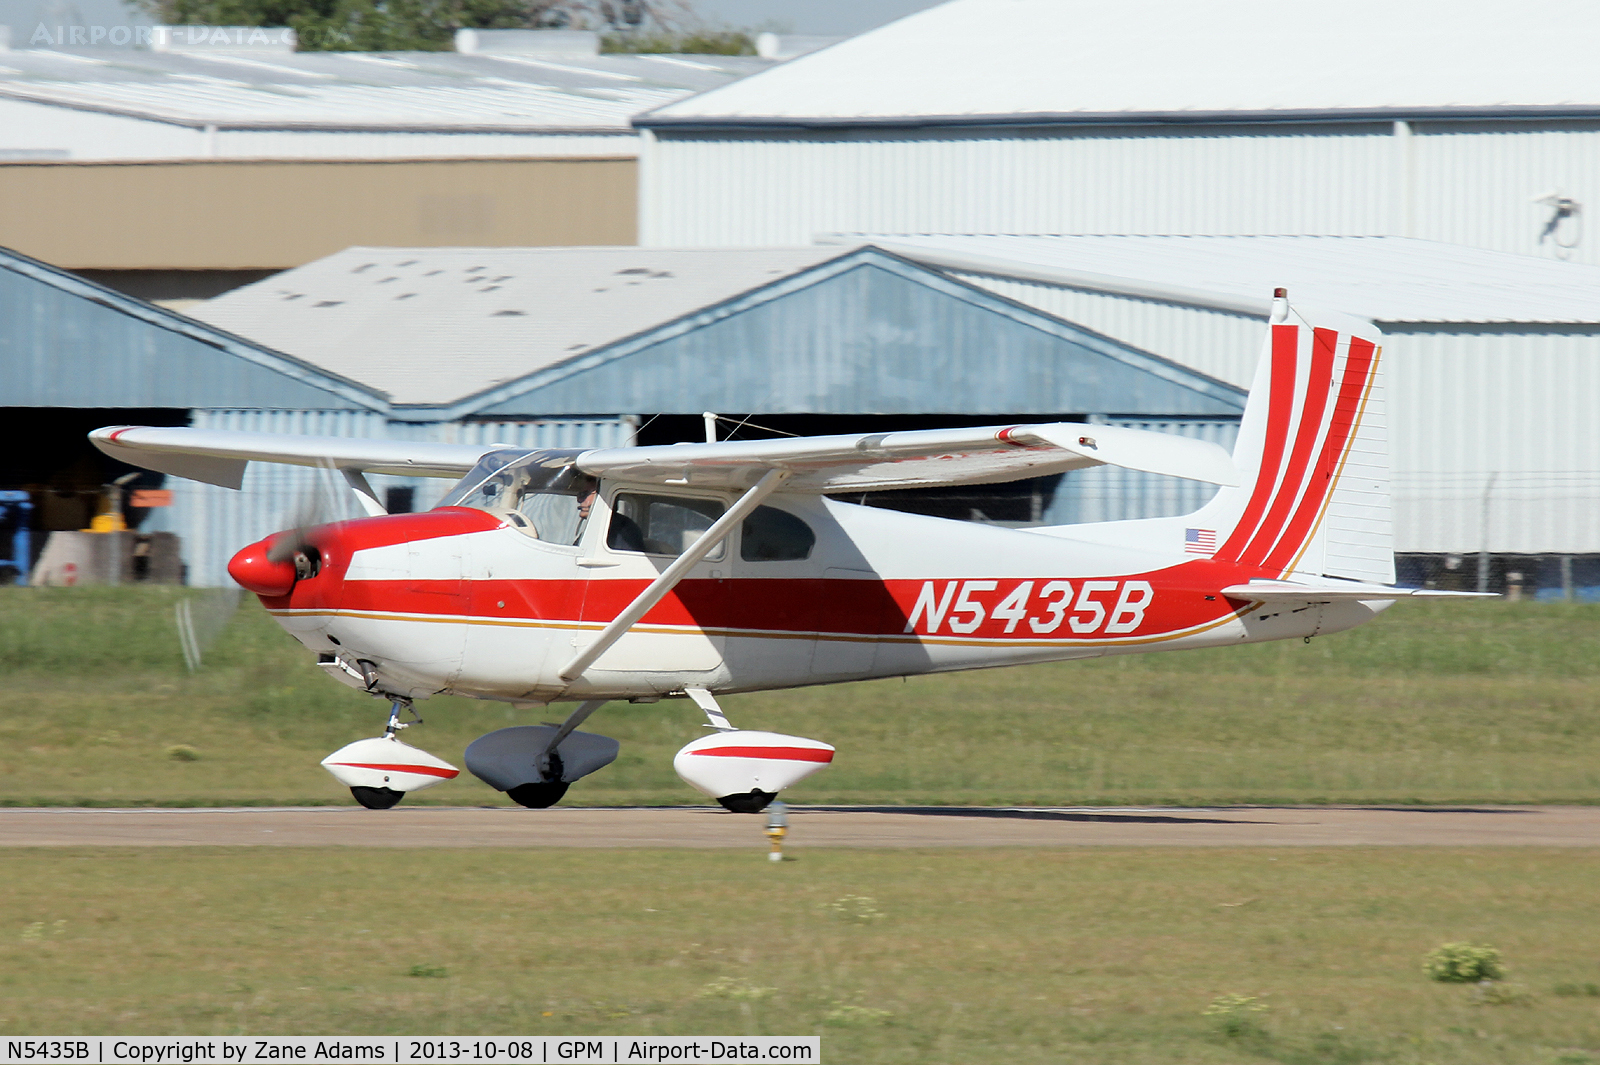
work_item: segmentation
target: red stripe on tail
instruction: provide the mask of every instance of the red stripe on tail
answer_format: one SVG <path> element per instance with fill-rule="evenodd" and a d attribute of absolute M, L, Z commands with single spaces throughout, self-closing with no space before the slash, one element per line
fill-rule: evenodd
<path fill-rule="evenodd" d="M 1314 532 L 1315 524 L 1333 487 L 1334 478 L 1351 443 L 1358 423 L 1361 405 L 1375 361 L 1375 345 L 1358 337 L 1352 337 L 1346 364 L 1328 433 L 1306 492 L 1295 515 L 1278 544 L 1263 563 L 1265 568 L 1282 574 L 1291 567 L 1302 547 Z"/>
<path fill-rule="evenodd" d="M 1293 445 L 1282 480 L 1264 520 L 1249 544 L 1240 554 L 1240 561 L 1247 565 L 1259 565 L 1268 556 L 1289 518 L 1312 465 L 1312 457 L 1331 389 L 1338 333 L 1332 330 L 1318 328 L 1313 331 L 1311 363 L 1305 396 Z"/>
<path fill-rule="evenodd" d="M 1272 329 L 1271 374 L 1268 416 L 1261 460 L 1251 496 L 1241 517 L 1226 541 L 1213 557 L 1221 561 L 1237 561 L 1240 552 L 1248 542 L 1272 496 L 1280 468 L 1293 406 L 1297 365 L 1299 326 L 1275 325 Z"/>

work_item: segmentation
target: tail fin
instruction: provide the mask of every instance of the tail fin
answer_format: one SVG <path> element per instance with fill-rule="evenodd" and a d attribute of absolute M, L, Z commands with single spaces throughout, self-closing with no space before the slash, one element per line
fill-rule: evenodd
<path fill-rule="evenodd" d="M 1393 584 L 1394 574 L 1386 425 L 1380 363 L 1382 334 L 1368 323 L 1339 316 L 1315 315 L 1329 324 L 1316 327 L 1292 310 L 1279 289 L 1262 358 L 1248 399 L 1234 453 L 1240 485 L 1221 492 L 1190 520 L 1218 530 L 1216 559 L 1258 568 L 1277 579 L 1294 573 Z"/>

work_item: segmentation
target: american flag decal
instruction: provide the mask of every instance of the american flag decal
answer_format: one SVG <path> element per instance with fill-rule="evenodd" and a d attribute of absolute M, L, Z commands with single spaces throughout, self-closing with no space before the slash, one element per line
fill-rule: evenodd
<path fill-rule="evenodd" d="M 1185 532 L 1185 553 L 1210 556 L 1216 552 L 1216 530 L 1188 528 Z"/>

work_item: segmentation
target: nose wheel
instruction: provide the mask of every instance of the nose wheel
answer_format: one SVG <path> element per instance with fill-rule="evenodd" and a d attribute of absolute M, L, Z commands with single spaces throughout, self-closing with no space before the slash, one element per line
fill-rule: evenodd
<path fill-rule="evenodd" d="M 360 805 L 368 809 L 377 810 L 387 810 L 399 803 L 404 793 L 383 787 L 352 786 L 350 790 L 353 796 Z"/>
<path fill-rule="evenodd" d="M 398 805 L 406 792 L 428 787 L 456 777 L 460 771 L 443 760 L 400 741 L 397 734 L 403 729 L 421 722 L 409 698 L 392 696 L 391 710 L 383 735 L 349 744 L 325 758 L 321 764 L 348 789 L 359 805 L 369 810 L 386 810 Z M 413 720 L 406 723 L 400 720 L 402 713 L 408 713 Z"/>
<path fill-rule="evenodd" d="M 397 805 L 404 796 L 404 792 L 385 787 L 354 785 L 349 788 L 356 801 L 364 808 L 374 810 L 388 810 Z M 398 732 L 422 721 L 411 700 L 398 697 L 393 697 L 390 715 L 385 727 L 384 738 L 398 742 Z M 413 719 L 404 723 L 399 719 L 403 710 Z"/>

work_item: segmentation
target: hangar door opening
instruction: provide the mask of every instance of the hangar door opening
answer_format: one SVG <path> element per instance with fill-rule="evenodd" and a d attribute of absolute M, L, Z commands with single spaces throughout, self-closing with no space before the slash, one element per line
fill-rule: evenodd
<path fill-rule="evenodd" d="M 835 495 L 842 501 L 944 518 L 1013 526 L 1052 525 L 1173 516 L 1197 511 L 1217 491 L 1214 485 L 1109 466 L 1011 482 Z M 1208 440 L 1231 452 L 1238 430 L 1238 417 L 1158 417 L 1065 413 L 1050 415 L 966 415 L 791 414 L 719 415 L 718 439 L 760 439 L 778 436 L 834 435 L 1065 421 L 1118 426 Z M 639 445 L 705 440 L 702 416 L 660 414 L 642 419 L 636 438 Z"/>
<path fill-rule="evenodd" d="M 147 523 L 153 508 L 133 505 L 134 501 L 158 502 L 147 495 L 134 496 L 134 489 L 161 489 L 165 476 L 121 463 L 96 450 L 86 436 L 90 431 L 109 425 L 188 426 L 191 412 L 175 408 L 54 408 L 0 407 L 0 491 L 26 492 L 32 508 L 27 517 L 30 546 L 30 567 L 37 559 L 49 532 L 87 529 L 98 510 L 106 486 L 127 474 L 138 474 L 124 486 L 122 513 L 127 527 L 132 531 Z M 0 545 L 1 555 L 10 545 Z"/>
<path fill-rule="evenodd" d="M 1054 501 L 1061 474 L 997 484 L 959 485 L 936 488 L 841 494 L 835 496 L 841 501 L 945 518 L 1011 525 L 1043 523 Z M 1037 415 L 963 415 L 941 414 L 901 415 L 849 414 L 719 414 L 718 438 L 744 440 L 770 439 L 776 436 L 837 435 L 1086 420 L 1083 414 Z M 701 415 L 662 414 L 642 419 L 636 438 L 640 446 L 705 440 L 704 423 Z"/>

